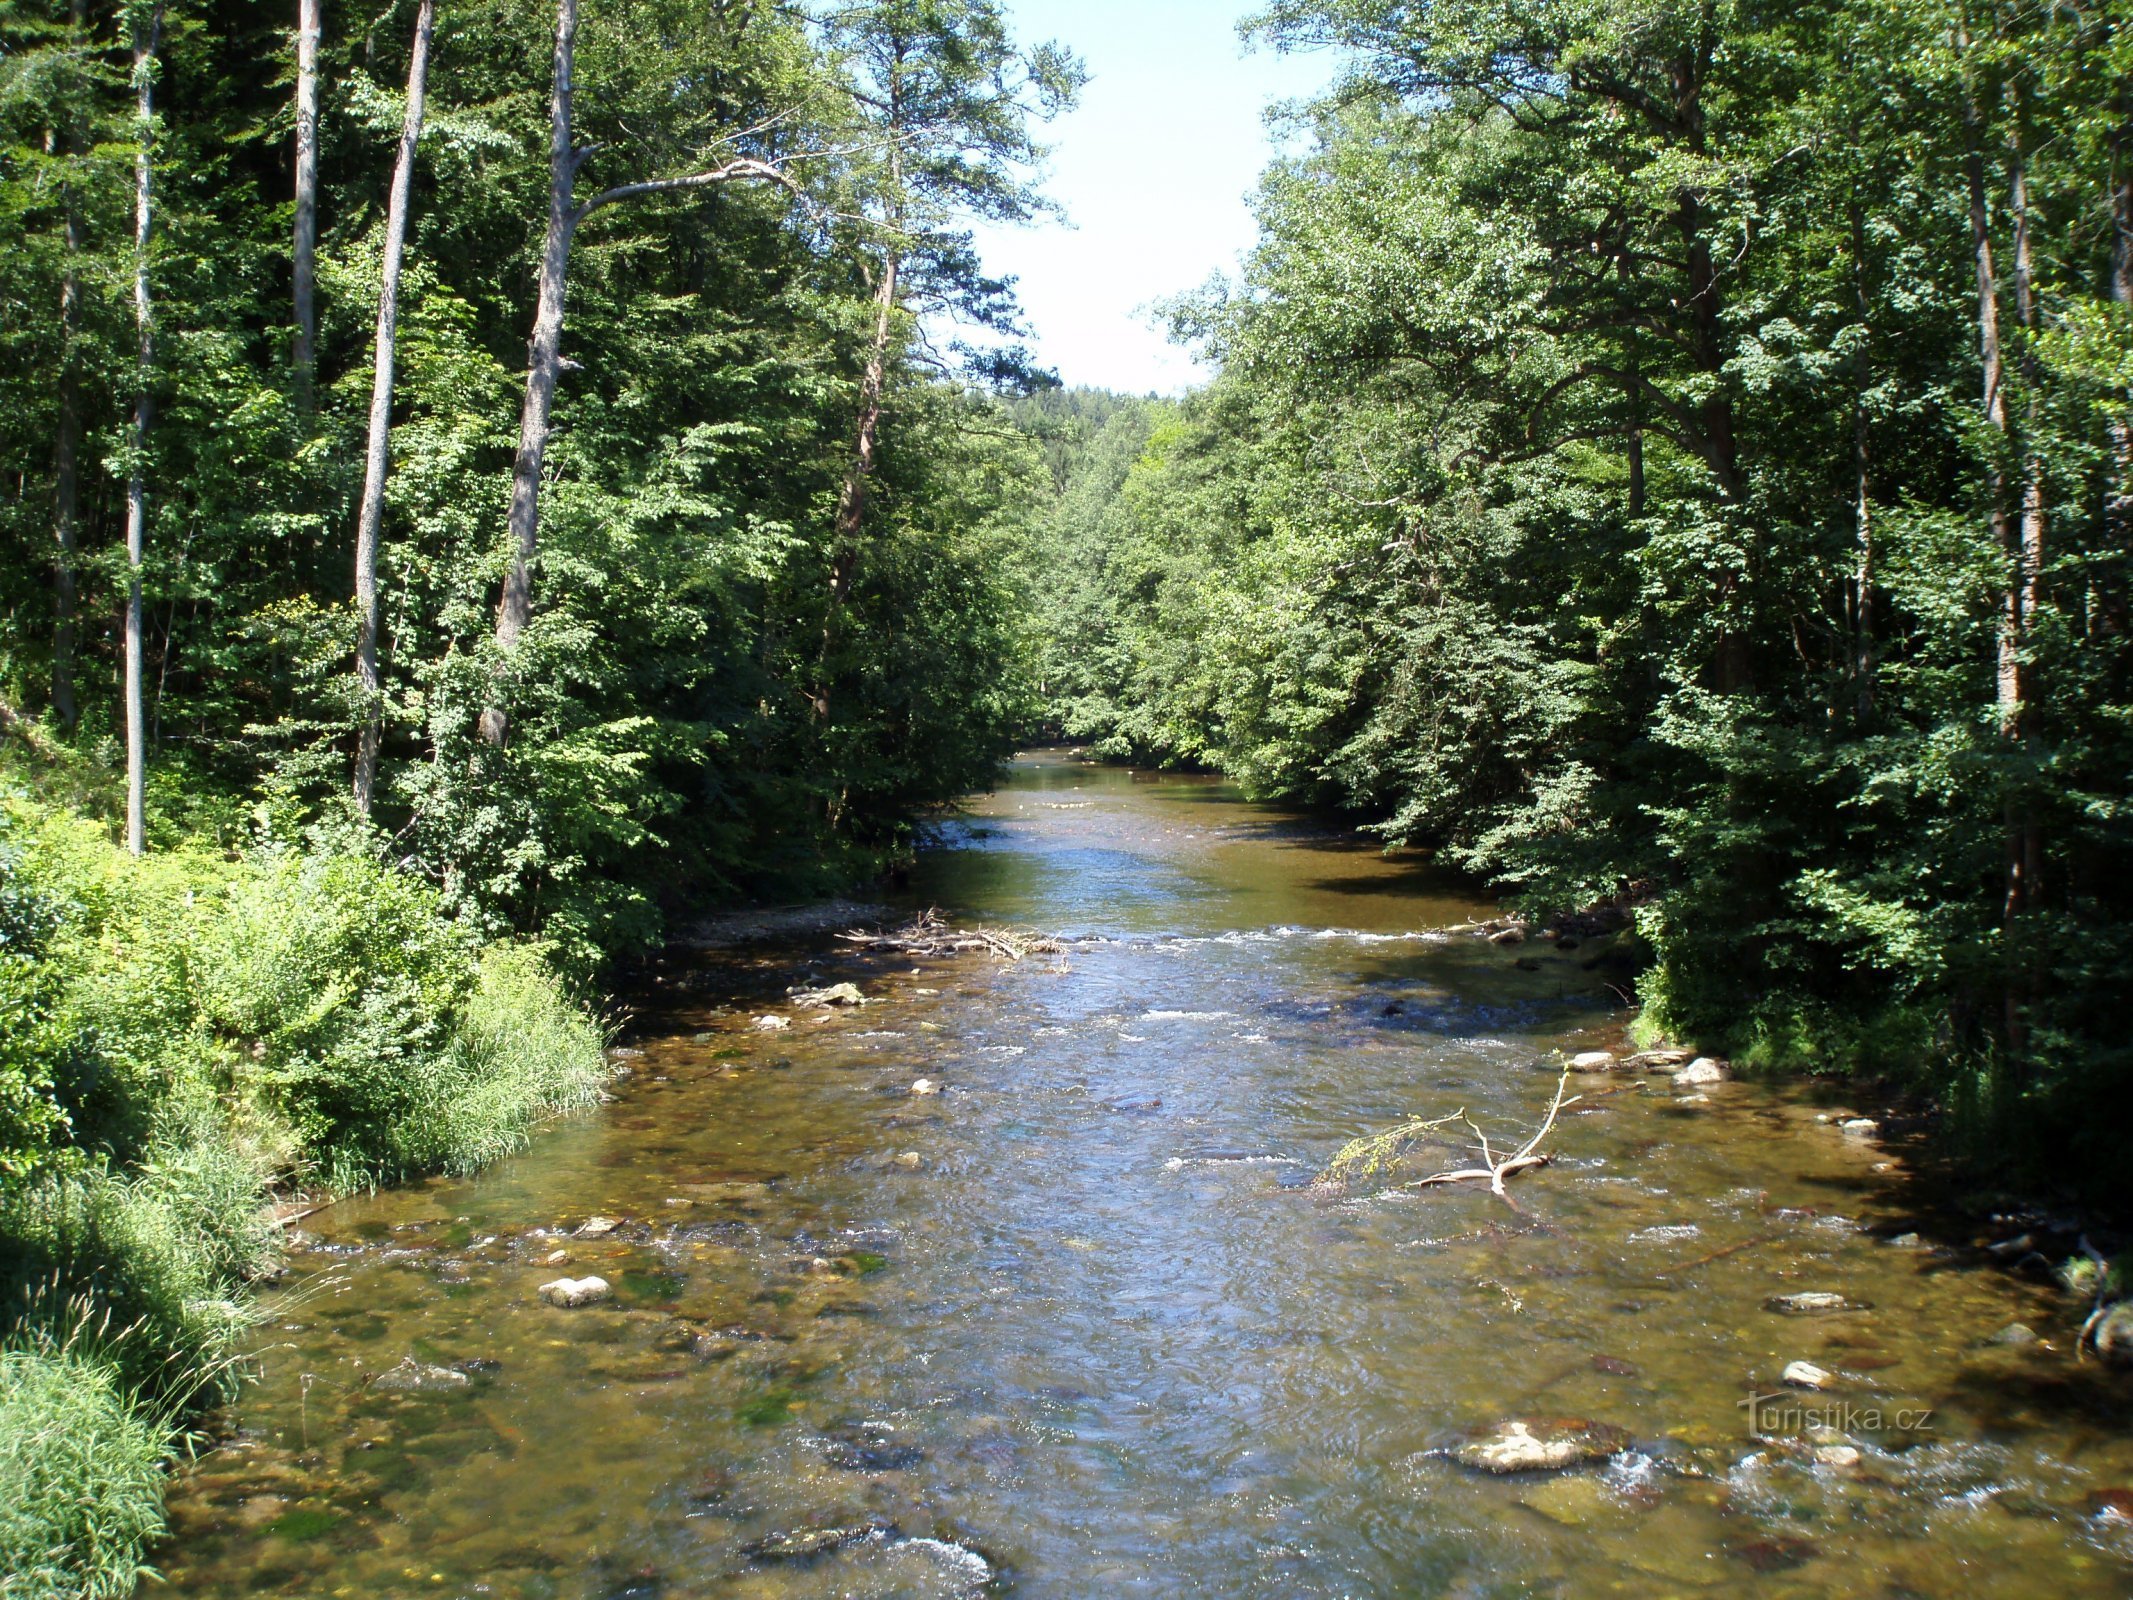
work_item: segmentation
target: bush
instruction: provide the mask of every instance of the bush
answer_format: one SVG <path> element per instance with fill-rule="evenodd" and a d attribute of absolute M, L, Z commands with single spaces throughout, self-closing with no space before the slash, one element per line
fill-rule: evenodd
<path fill-rule="evenodd" d="M 137 1403 L 114 1364 L 78 1347 L 0 1348 L 0 1594 L 11 1600 L 95 1600 L 128 1595 L 143 1570 L 143 1551 L 162 1532 L 162 1484 L 169 1432 L 166 1415 Z"/>
<path fill-rule="evenodd" d="M 160 1529 L 160 1475 L 175 1422 L 207 1392 L 227 1392 L 248 1313 L 243 1289 L 274 1248 L 264 1203 L 275 1180 L 319 1180 L 340 1190 L 425 1171 L 469 1171 L 519 1145 L 541 1116 L 595 1100 L 605 1071 L 599 1025 L 569 996 L 543 947 L 481 943 L 426 883 L 352 855 L 170 851 L 138 861 L 113 847 L 103 827 L 64 809 L 0 798 L 0 1561 L 0 1598 L 128 1594 L 146 1544 Z"/>

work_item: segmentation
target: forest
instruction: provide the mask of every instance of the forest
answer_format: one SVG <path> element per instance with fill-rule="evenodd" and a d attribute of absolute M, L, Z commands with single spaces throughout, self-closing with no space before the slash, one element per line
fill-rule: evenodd
<path fill-rule="evenodd" d="M 274 1272 L 273 1197 L 473 1168 L 602 1090 L 605 985 L 700 907 L 828 892 L 895 868 L 926 824 L 1033 738 L 1071 739 L 1106 759 L 1220 770 L 1252 796 L 1323 810 L 1473 877 L 1525 914 L 1626 918 L 1640 947 L 1639 1027 L 1774 1073 L 1846 1074 L 1900 1085 L 1935 1113 L 1943 1147 L 1999 1180 L 2108 1195 L 2133 1063 L 2115 1008 L 2132 980 L 2133 44 L 2116 5 L 1709 0 L 1280 0 L 1244 26 L 1259 45 L 1339 62 L 1328 94 L 1278 111 L 1285 149 L 1256 195 L 1260 240 L 1237 275 L 1164 307 L 1212 379 L 1180 399 L 1063 388 L 1028 359 L 1015 291 L 976 256 L 973 224 L 1045 220 L 1045 123 L 1074 104 L 1084 70 L 1067 47 L 1018 39 L 1000 0 L 290 0 L 6 0 L 0 19 L 0 937 L 0 1559 L 22 1595 L 127 1593 L 158 1527 L 159 1478 L 187 1417 L 238 1381 L 249 1284 Z"/>

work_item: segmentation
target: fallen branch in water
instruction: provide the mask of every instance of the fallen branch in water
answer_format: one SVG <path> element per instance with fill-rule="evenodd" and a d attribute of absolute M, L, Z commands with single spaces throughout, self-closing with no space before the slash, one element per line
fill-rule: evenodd
<path fill-rule="evenodd" d="M 1531 1168 L 1548 1164 L 1553 1156 L 1535 1152 L 1551 1130 L 1563 1105 L 1576 1103 L 1583 1096 L 1564 1099 L 1571 1073 L 1566 1069 L 1562 1075 L 1546 1119 L 1534 1136 L 1513 1155 L 1502 1161 L 1497 1160 L 1485 1133 L 1461 1112 L 1460 1117 L 1478 1138 L 1485 1166 L 1435 1173 L 1407 1186 L 1416 1189 L 1471 1181 L 1486 1181 L 1494 1194 L 1508 1199 L 1504 1184 L 1507 1177 Z"/>
<path fill-rule="evenodd" d="M 1059 940 L 1047 936 L 997 928 L 955 929 L 933 908 L 897 930 L 854 929 L 837 935 L 840 941 L 868 950 L 923 957 L 935 957 L 982 951 L 1005 960 L 1017 962 L 1033 954 L 1060 954 L 1065 948 Z"/>
<path fill-rule="evenodd" d="M 1506 1178 L 1549 1163 L 1553 1156 L 1538 1151 L 1564 1107 L 1584 1097 L 1565 1097 L 1571 1073 L 1563 1071 L 1546 1118 L 1539 1130 L 1516 1152 L 1500 1160 L 1486 1133 L 1462 1109 L 1445 1117 L 1407 1123 L 1387 1133 L 1350 1140 L 1316 1180 L 1319 1188 L 1344 1192 L 1355 1179 L 1371 1179 L 1390 1172 L 1422 1136 L 1462 1121 L 1477 1137 L 1484 1165 L 1441 1171 L 1399 1187 L 1413 1189 L 1446 1186 L 1466 1182 L 1486 1182 L 1492 1193 L 1509 1200 L 1505 1187 Z"/>

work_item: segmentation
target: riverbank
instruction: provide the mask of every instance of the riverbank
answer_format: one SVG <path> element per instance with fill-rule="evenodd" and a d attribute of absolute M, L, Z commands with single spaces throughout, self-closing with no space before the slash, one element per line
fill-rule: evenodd
<path fill-rule="evenodd" d="M 570 997 L 538 947 L 473 939 L 419 882 L 354 857 L 188 848 L 140 859 L 125 855 L 96 821 L 19 795 L 0 797 L 0 1234 L 0 1560 L 11 1597 L 127 1594 L 161 1530 L 161 1484 L 198 1406 L 235 1393 L 257 1285 L 277 1274 L 281 1241 L 268 1201 L 278 1187 L 339 1195 L 429 1172 L 468 1172 L 521 1145 L 542 1117 L 595 1102 L 607 1075 L 600 1025 Z"/>

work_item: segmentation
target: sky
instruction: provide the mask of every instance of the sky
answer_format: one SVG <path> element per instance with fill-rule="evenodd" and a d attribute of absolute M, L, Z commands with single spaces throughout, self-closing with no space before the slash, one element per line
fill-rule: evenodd
<path fill-rule="evenodd" d="M 1246 51 L 1235 30 L 1250 0 L 1009 0 L 1018 36 L 1025 44 L 1055 38 L 1082 57 L 1092 75 L 1077 109 L 1048 126 L 1053 150 L 1043 188 L 1067 210 L 1066 222 L 978 230 L 978 244 L 989 270 L 1017 278 L 1034 357 L 1069 384 L 1168 394 L 1204 381 L 1208 374 L 1151 323 L 1153 303 L 1236 268 L 1255 231 L 1248 200 L 1273 149 L 1261 113 L 1271 101 L 1313 93 L 1331 77 L 1333 63 L 1321 56 L 1280 57 L 1261 45 Z"/>

